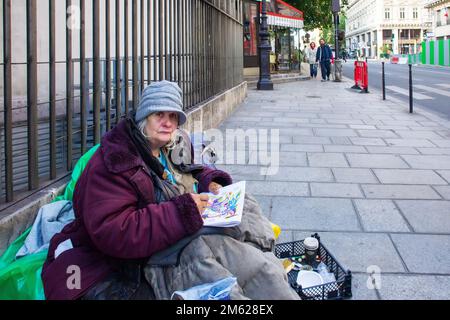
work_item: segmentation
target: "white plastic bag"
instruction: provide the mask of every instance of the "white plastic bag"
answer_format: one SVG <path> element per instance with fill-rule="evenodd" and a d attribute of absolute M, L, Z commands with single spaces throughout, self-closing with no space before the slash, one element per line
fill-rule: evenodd
<path fill-rule="evenodd" d="M 187 290 L 183 291 L 175 291 L 172 295 L 171 300 L 230 300 L 230 294 L 232 289 L 237 283 L 237 279 L 234 277 L 228 277 L 213 283 L 209 283 L 193 287 Z"/>

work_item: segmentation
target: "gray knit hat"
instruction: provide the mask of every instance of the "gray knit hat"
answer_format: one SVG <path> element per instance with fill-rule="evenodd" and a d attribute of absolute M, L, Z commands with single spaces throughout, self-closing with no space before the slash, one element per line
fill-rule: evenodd
<path fill-rule="evenodd" d="M 187 116 L 183 111 L 182 92 L 177 83 L 164 80 L 159 82 L 153 82 L 143 90 L 138 108 L 135 115 L 135 120 L 137 123 L 146 118 L 153 113 L 162 111 L 171 112 L 177 112 L 179 116 L 179 125 L 185 124 Z"/>

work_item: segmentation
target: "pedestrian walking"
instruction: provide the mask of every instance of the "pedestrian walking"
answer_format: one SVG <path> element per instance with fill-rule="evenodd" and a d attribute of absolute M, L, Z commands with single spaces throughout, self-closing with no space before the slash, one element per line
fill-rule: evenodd
<path fill-rule="evenodd" d="M 305 49 L 306 53 L 306 59 L 310 66 L 310 74 L 311 78 L 316 78 L 317 76 L 317 66 L 318 68 L 316 61 L 317 50 L 315 42 L 311 42 L 309 48 Z"/>
<path fill-rule="evenodd" d="M 332 55 L 332 51 L 328 44 L 326 44 L 324 38 L 320 39 L 320 46 L 317 51 L 316 56 L 316 62 L 319 62 L 321 67 L 322 81 L 323 82 L 328 81 L 330 80 L 331 64 Z"/>

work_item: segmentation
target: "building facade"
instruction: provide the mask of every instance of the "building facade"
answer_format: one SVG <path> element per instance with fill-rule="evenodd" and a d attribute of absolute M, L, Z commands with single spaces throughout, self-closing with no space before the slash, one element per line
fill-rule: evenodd
<path fill-rule="evenodd" d="M 281 0 L 266 0 L 267 4 L 267 23 L 268 25 L 272 50 L 271 56 L 276 57 L 277 63 L 271 63 L 271 66 L 277 65 L 276 69 L 283 69 L 283 71 L 298 71 L 299 66 L 296 52 L 300 47 L 300 32 L 304 26 L 303 19 L 303 12 L 295 8 Z M 243 37 L 244 41 L 243 45 L 244 59 L 244 75 L 249 76 L 255 76 L 259 74 L 259 29 L 260 23 L 261 1 L 255 0 L 243 0 L 243 28 L 244 32 Z M 270 71 L 275 71 L 273 67 Z"/>
<path fill-rule="evenodd" d="M 374 57 L 380 57 L 383 53 L 396 54 L 412 54 L 418 52 L 425 33 L 431 29 L 431 24 L 425 4 L 425 0 L 350 0 L 346 13 L 347 17 L 346 30 L 346 45 L 349 50 L 358 50 L 361 56 L 376 58 Z"/>
<path fill-rule="evenodd" d="M 429 39 L 436 40 L 446 40 L 450 39 L 450 0 L 433 0 L 426 3 L 425 8 L 427 9 L 432 22 L 432 31 L 429 36 Z"/>

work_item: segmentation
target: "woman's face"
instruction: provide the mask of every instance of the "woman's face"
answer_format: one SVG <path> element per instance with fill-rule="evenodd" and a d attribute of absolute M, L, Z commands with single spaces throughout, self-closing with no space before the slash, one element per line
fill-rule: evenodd
<path fill-rule="evenodd" d="M 178 114 L 175 112 L 157 112 L 148 116 L 147 120 L 146 133 L 150 142 L 152 149 L 160 148 L 167 144 L 171 140 L 171 136 L 173 132 L 177 129 L 178 125 Z"/>
<path fill-rule="evenodd" d="M 313 41 L 310 45 L 313 50 L 315 48 L 315 44 Z"/>

